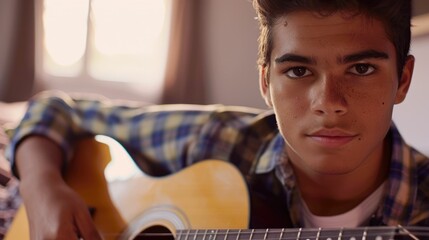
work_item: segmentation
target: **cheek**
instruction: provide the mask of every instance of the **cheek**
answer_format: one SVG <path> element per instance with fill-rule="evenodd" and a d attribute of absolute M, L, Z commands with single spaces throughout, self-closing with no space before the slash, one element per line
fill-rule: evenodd
<path fill-rule="evenodd" d="M 362 117 L 366 119 L 367 125 L 372 126 L 374 129 L 375 132 L 378 128 L 384 129 L 383 128 L 390 126 L 391 120 L 392 119 L 393 107 L 392 103 L 390 99 L 375 99 L 369 103 L 367 108 L 362 110 Z"/>
<path fill-rule="evenodd" d="M 286 123 L 290 121 L 295 121 L 300 119 L 305 113 L 308 109 L 308 101 L 306 98 L 306 93 L 298 88 L 290 86 L 286 86 L 278 85 L 273 84 L 270 90 L 271 92 L 273 107 L 277 115 L 281 117 L 282 122 Z M 284 121 L 289 120 L 286 122 Z"/>
<path fill-rule="evenodd" d="M 359 90 L 355 90 L 350 91 L 350 101 L 353 101 L 352 105 L 359 109 L 360 114 L 370 118 L 385 115 L 389 118 L 391 118 L 391 115 L 395 101 L 395 94 L 396 92 L 394 88 L 396 86 L 388 85 L 381 85 L 379 86 L 373 86 L 372 89 L 369 87 Z"/>
<path fill-rule="evenodd" d="M 352 116 L 351 121 L 351 127 L 356 127 L 363 130 L 366 134 L 363 136 L 366 140 L 367 134 L 383 137 L 384 134 L 390 126 L 392 117 L 393 107 L 395 99 L 394 91 L 390 91 L 391 87 L 385 85 L 382 87 L 374 86 L 371 91 L 365 90 L 367 91 L 356 89 L 350 91 L 350 97 L 348 95 L 349 111 Z M 369 87 L 364 89 L 370 89 Z"/>
<path fill-rule="evenodd" d="M 285 88 L 281 89 L 277 88 L 272 88 L 271 93 L 272 95 L 273 109 L 275 112 L 278 125 L 280 132 L 288 143 L 290 144 L 291 138 L 299 134 L 299 130 L 304 126 L 305 121 L 308 110 L 308 100 L 303 92 L 299 92 L 298 90 L 293 91 L 292 88 Z"/>

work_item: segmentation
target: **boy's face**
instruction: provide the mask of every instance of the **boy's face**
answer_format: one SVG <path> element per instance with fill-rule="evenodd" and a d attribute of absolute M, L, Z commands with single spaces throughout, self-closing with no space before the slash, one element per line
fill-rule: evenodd
<path fill-rule="evenodd" d="M 394 46 L 388 38 L 381 22 L 364 16 L 339 13 L 323 17 L 314 13 L 302 11 L 289 14 L 279 19 L 273 30 L 273 46 L 269 68 L 262 68 L 260 74 L 261 90 L 266 101 L 275 111 L 280 130 L 287 143 L 287 151 L 293 165 L 301 170 L 311 174 L 345 174 L 359 171 L 364 172 L 368 166 L 380 166 L 383 154 L 383 143 L 391 122 L 393 106 L 404 100 L 411 80 L 414 60 L 409 56 L 402 76 L 398 78 L 396 67 L 396 54 Z M 263 78 L 268 71 L 267 79 Z"/>

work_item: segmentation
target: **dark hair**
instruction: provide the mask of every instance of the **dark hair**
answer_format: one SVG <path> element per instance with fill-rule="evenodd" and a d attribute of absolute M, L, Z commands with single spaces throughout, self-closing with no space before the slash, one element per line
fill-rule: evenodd
<path fill-rule="evenodd" d="M 288 13 L 300 10 L 311 11 L 316 11 L 323 15 L 341 10 L 349 10 L 358 14 L 364 14 L 370 17 L 380 20 L 384 25 L 388 37 L 395 47 L 397 55 L 397 70 L 399 77 L 402 73 L 402 70 L 409 52 L 410 47 L 411 29 L 411 0 L 253 0 L 253 5 L 256 11 L 258 17 L 260 28 L 258 62 L 259 66 L 267 66 L 270 60 L 273 45 L 272 40 L 272 30 L 278 18 L 283 16 Z"/>

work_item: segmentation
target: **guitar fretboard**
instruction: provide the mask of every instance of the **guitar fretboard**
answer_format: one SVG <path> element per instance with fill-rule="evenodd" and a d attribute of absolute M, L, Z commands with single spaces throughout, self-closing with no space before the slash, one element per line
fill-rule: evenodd
<path fill-rule="evenodd" d="M 217 229 L 200 230 L 196 229 L 188 230 L 177 230 L 176 235 L 176 240 L 390 240 L 399 238 L 400 239 L 409 239 L 413 240 L 420 239 L 429 239 L 429 229 L 424 227 L 417 227 L 405 228 L 401 226 L 396 227 L 373 227 L 351 228 L 329 229 L 324 229 L 320 228 L 316 229 L 305 229 L 301 228 L 297 229 L 227 229 Z"/>

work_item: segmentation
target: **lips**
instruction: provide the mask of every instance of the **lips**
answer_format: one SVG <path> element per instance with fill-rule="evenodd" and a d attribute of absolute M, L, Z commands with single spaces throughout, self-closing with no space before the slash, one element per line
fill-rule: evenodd
<path fill-rule="evenodd" d="M 309 137 L 312 141 L 313 141 L 322 146 L 331 148 L 334 147 L 340 147 L 348 143 L 357 137 L 357 134 L 349 132 L 344 130 L 338 129 L 320 129 L 305 136 Z"/>

